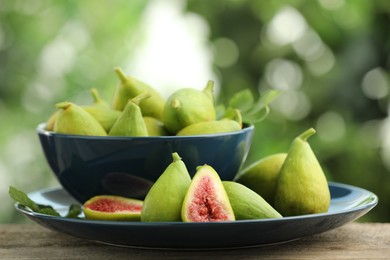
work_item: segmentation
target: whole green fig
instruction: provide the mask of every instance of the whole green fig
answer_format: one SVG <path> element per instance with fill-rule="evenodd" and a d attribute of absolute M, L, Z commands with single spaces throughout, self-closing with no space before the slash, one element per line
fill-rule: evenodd
<path fill-rule="evenodd" d="M 125 107 L 129 99 L 134 97 L 144 92 L 148 92 L 152 97 L 142 101 L 139 105 L 141 109 L 143 116 L 150 116 L 161 120 L 165 101 L 157 91 L 148 85 L 132 77 L 126 75 L 122 70 L 123 69 L 116 67 L 115 71 L 118 76 L 120 80 L 120 84 L 116 88 L 113 99 L 112 104 L 113 109 L 122 111 Z"/>
<path fill-rule="evenodd" d="M 145 123 L 142 116 L 141 110 L 138 104 L 143 100 L 150 97 L 150 94 L 147 92 L 143 92 L 129 101 L 125 108 L 112 127 L 108 134 L 110 136 L 149 136 Z"/>
<path fill-rule="evenodd" d="M 191 182 L 191 178 L 185 165 L 177 153 L 172 154 L 173 161 L 165 170 L 153 185 L 146 196 L 144 200 L 141 215 L 141 221 L 146 222 L 181 221 L 181 211 L 184 198 Z"/>
<path fill-rule="evenodd" d="M 165 136 L 169 135 L 169 134 L 165 128 L 165 127 L 161 121 L 155 118 L 151 117 L 143 117 L 145 123 L 149 136 Z"/>
<path fill-rule="evenodd" d="M 316 132 L 312 127 L 294 139 L 290 147 L 285 160 L 281 168 L 275 192 L 275 208 L 284 216 L 290 216 L 307 214 L 322 213 L 327 212 L 330 205 L 330 193 L 327 180 L 319 162 L 307 141 L 307 139 Z"/>
<path fill-rule="evenodd" d="M 274 204 L 275 196 L 275 192 L 280 170 L 285 159 L 288 153 L 277 153 L 265 157 L 251 164 L 238 173 L 233 180 L 244 185 L 257 193 L 263 197 L 266 201 L 272 205 Z"/>
<path fill-rule="evenodd" d="M 170 133 L 175 134 L 188 125 L 206 121 L 212 121 L 216 119 L 216 112 L 214 104 L 213 91 L 213 84 L 207 84 L 206 88 L 202 91 L 190 88 L 183 88 L 176 91 L 168 98 L 163 111 L 162 120 L 165 126 Z"/>
<path fill-rule="evenodd" d="M 274 218 L 282 218 L 282 216 L 266 201 L 258 194 L 247 187 L 239 183 L 231 181 L 222 181 L 223 184 L 234 212 L 236 220 L 255 219 Z"/>
<path fill-rule="evenodd" d="M 56 104 L 56 108 L 60 109 L 55 122 L 54 127 L 54 131 L 58 133 L 69 134 L 81 135 L 98 136 L 105 136 L 108 134 L 106 132 L 99 122 L 91 115 L 81 107 L 71 102 L 66 101 Z"/>

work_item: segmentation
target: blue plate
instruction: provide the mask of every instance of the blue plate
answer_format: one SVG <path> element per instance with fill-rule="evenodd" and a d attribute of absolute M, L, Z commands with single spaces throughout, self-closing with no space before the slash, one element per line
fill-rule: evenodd
<path fill-rule="evenodd" d="M 373 208 L 378 202 L 377 196 L 371 192 L 361 188 L 338 183 L 329 183 L 332 199 L 328 213 L 305 215 L 275 219 L 243 220 L 231 222 L 196 223 L 170 222 L 155 222 L 151 223 L 133 222 L 102 221 L 56 217 L 35 213 L 17 203 L 16 209 L 37 223 L 52 230 L 80 238 L 98 242 L 120 246 L 167 249 L 216 249 L 260 246 L 286 242 L 327 231 L 341 226 L 357 219 Z M 51 205 L 62 214 L 66 213 L 69 205 L 77 202 L 61 188 L 55 188 L 38 191 L 28 194 L 31 199 L 40 204 Z"/>

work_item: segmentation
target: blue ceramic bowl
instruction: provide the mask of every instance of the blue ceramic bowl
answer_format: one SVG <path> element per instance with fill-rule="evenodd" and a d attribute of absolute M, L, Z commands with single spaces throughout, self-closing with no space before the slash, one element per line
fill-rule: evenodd
<path fill-rule="evenodd" d="M 212 166 L 218 173 L 222 180 L 232 180 L 244 162 L 249 151 L 255 126 L 245 126 L 241 131 L 209 135 L 189 136 L 135 137 L 103 137 L 59 134 L 45 130 L 45 124 L 41 124 L 36 128 L 42 148 L 48 163 L 62 186 L 76 199 L 82 203 L 95 195 L 110 194 L 143 199 L 153 184 L 172 161 L 172 153 L 177 152 L 185 164 L 192 177 L 196 171 L 196 167 L 205 164 Z"/>

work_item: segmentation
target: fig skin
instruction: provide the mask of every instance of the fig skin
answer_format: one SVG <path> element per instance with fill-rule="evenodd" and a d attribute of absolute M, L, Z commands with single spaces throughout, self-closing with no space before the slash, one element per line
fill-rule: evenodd
<path fill-rule="evenodd" d="M 203 122 L 201 122 L 189 125 L 180 130 L 176 135 L 179 136 L 204 135 L 202 134 L 214 134 L 221 133 L 238 131 L 242 129 L 241 125 L 237 122 L 233 120 L 224 119 L 222 120 Z"/>
<path fill-rule="evenodd" d="M 116 88 L 112 102 L 112 108 L 116 110 L 122 111 L 125 107 L 129 99 L 133 98 L 144 92 L 148 92 L 151 96 L 149 99 L 145 99 L 139 104 L 142 112 L 142 116 L 148 116 L 156 118 L 160 120 L 162 119 L 162 114 L 165 103 L 165 101 L 157 91 L 153 88 L 147 84 L 138 80 L 133 77 L 126 75 L 121 68 L 117 67 L 114 70 L 120 80 L 120 84 Z"/>
<path fill-rule="evenodd" d="M 145 198 L 141 215 L 141 222 L 166 222 L 181 221 L 181 210 L 183 201 L 187 191 L 191 182 L 191 178 L 184 163 L 177 153 L 173 153 L 172 156 L 173 161 L 165 170 L 153 185 L 149 191 Z"/>
<path fill-rule="evenodd" d="M 83 207 L 83 211 L 86 219 L 95 220 L 125 221 L 140 221 L 141 212 L 143 201 L 114 195 L 100 195 L 93 197 L 84 203 Z"/>
<path fill-rule="evenodd" d="M 81 107 L 93 116 L 102 126 L 106 131 L 108 133 L 111 129 L 114 124 L 121 114 L 121 112 L 116 110 L 112 110 L 112 109 L 101 106 L 84 106 L 86 107 Z"/>
<path fill-rule="evenodd" d="M 105 136 L 108 134 L 106 132 L 99 122 L 91 115 L 81 107 L 71 102 L 66 101 L 56 104 L 56 108 L 60 109 L 56 120 L 54 126 L 54 132 L 65 134 L 83 135 L 94 136 Z"/>
<path fill-rule="evenodd" d="M 101 98 L 99 93 L 97 89 L 95 88 L 91 88 L 90 92 L 94 101 L 92 105 L 86 106 L 82 106 L 82 108 L 92 115 L 103 127 L 106 131 L 108 133 L 120 115 L 121 113 L 120 111 L 114 110 L 110 108 L 108 103 L 103 99 Z"/>
<path fill-rule="evenodd" d="M 58 117 L 59 111 L 57 111 L 53 113 L 46 122 L 46 127 L 44 128 L 48 131 L 54 131 L 54 127 L 57 119 Z"/>
<path fill-rule="evenodd" d="M 191 184 L 184 199 L 182 209 L 182 220 L 185 222 L 210 222 L 231 221 L 235 221 L 235 216 L 227 194 L 218 173 L 210 166 L 205 164 L 205 165 L 197 167 L 197 171 L 192 179 Z"/>
<path fill-rule="evenodd" d="M 277 153 L 265 157 L 251 164 L 238 173 L 233 180 L 244 185 L 259 194 L 263 198 L 270 204 L 273 205 L 275 197 L 275 192 L 280 170 L 285 159 L 288 153 Z"/>
<path fill-rule="evenodd" d="M 223 184 L 228 196 L 236 218 L 236 220 L 256 219 L 275 218 L 282 218 L 282 215 L 278 212 L 265 200 L 258 194 L 252 190 L 245 186 L 239 183 L 231 181 L 222 181 Z"/>
<path fill-rule="evenodd" d="M 93 100 L 93 104 L 86 106 L 80 106 L 89 113 L 102 125 L 106 132 L 108 132 L 119 116 L 121 112 L 114 110 L 110 109 L 108 103 L 100 97 L 99 91 L 95 88 L 91 88 L 90 92 L 92 96 Z M 59 111 L 55 111 L 49 118 L 46 123 L 45 129 L 49 131 L 54 131 L 54 126 L 58 116 Z"/>
<path fill-rule="evenodd" d="M 211 92 L 212 85 L 208 85 L 204 91 L 190 88 L 183 88 L 176 91 L 168 98 L 164 107 L 162 121 L 169 132 L 174 135 L 186 126 L 197 123 L 207 121 L 212 121 L 216 120 L 216 112 Z"/>
<path fill-rule="evenodd" d="M 322 213 L 327 212 L 330 205 L 330 193 L 328 183 L 324 173 L 307 139 L 316 132 L 312 127 L 294 139 L 289 149 L 288 154 L 281 168 L 277 184 L 275 195 L 275 209 L 284 216 L 291 216 L 309 214 Z"/>
<path fill-rule="evenodd" d="M 204 135 L 205 134 L 214 134 L 221 133 L 238 131 L 242 129 L 243 125 L 242 121 L 242 117 L 240 111 L 236 109 L 230 111 L 231 113 L 225 114 L 225 117 L 220 120 L 209 121 L 201 122 L 189 125 L 180 130 L 176 135 L 179 136 Z"/>
<path fill-rule="evenodd" d="M 143 117 L 145 123 L 149 136 L 168 136 L 169 134 L 165 127 L 161 121 L 155 118 L 151 117 Z"/>
<path fill-rule="evenodd" d="M 112 127 L 108 135 L 111 136 L 149 136 L 145 123 L 143 119 L 141 110 L 139 104 L 141 101 L 150 97 L 150 95 L 148 92 L 144 92 L 129 101 L 125 108 Z"/>

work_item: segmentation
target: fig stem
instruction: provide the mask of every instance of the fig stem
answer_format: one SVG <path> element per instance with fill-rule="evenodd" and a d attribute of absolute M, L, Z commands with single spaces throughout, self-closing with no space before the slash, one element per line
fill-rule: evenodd
<path fill-rule="evenodd" d="M 119 67 L 115 67 L 114 70 L 117 75 L 122 83 L 125 83 L 127 81 L 127 77 L 123 70 Z"/>
<path fill-rule="evenodd" d="M 65 110 L 66 109 L 71 106 L 71 102 L 65 101 L 63 102 L 58 103 L 54 106 L 56 106 L 56 108 Z"/>
<path fill-rule="evenodd" d="M 149 92 L 145 91 L 131 99 L 130 100 L 129 102 L 132 102 L 139 106 L 140 102 L 144 99 L 151 97 L 151 94 Z"/>
<path fill-rule="evenodd" d="M 177 152 L 173 152 L 175 153 L 172 153 L 173 162 L 174 162 L 178 161 L 182 159 Z"/>
<path fill-rule="evenodd" d="M 304 141 L 308 141 L 306 140 L 311 136 L 316 133 L 316 131 L 314 128 L 310 128 L 304 132 L 300 135 L 297 137 Z"/>
<path fill-rule="evenodd" d="M 208 96 L 209 96 L 209 98 L 213 100 L 214 85 L 214 81 L 210 80 L 207 83 L 206 87 L 203 90 L 204 93 Z"/>
<path fill-rule="evenodd" d="M 100 95 L 99 94 L 96 88 L 91 88 L 91 89 L 90 91 L 94 100 L 94 102 L 98 102 L 101 101 Z"/>

